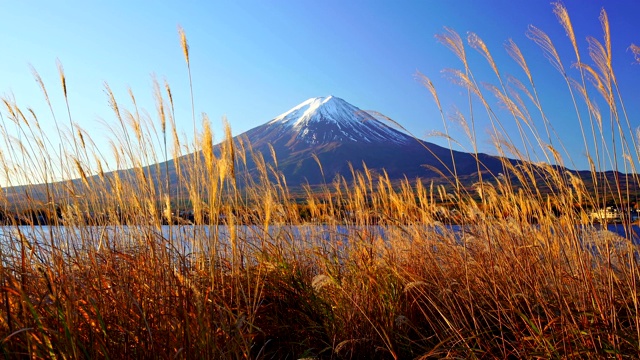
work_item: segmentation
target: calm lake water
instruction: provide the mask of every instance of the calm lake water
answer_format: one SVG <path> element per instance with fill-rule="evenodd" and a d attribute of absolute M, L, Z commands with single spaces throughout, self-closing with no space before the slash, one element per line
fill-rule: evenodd
<path fill-rule="evenodd" d="M 109 246 L 116 241 L 119 245 L 142 246 L 147 241 L 163 241 L 167 244 L 183 251 L 206 251 L 211 244 L 224 247 L 229 244 L 232 234 L 228 226 L 164 226 L 160 228 L 143 226 L 87 226 L 83 227 L 23 226 L 12 226 L 10 227 L 0 227 L 0 247 L 15 246 L 25 240 L 29 243 L 47 246 L 53 241 L 56 245 L 64 247 Z M 348 226 L 325 226 L 311 225 L 293 226 L 275 225 L 268 228 L 268 235 L 263 226 L 236 226 L 235 237 L 246 246 L 256 246 L 276 239 L 280 242 L 298 243 L 296 240 L 304 239 L 306 243 L 328 243 L 347 244 L 351 238 L 364 240 L 384 238 L 391 234 L 402 234 L 402 229 L 395 227 L 372 226 L 368 227 Z M 640 226 L 634 225 L 630 230 L 619 224 L 606 226 L 606 230 L 627 238 L 627 230 L 633 231 L 631 236 L 635 244 L 640 244 Z M 425 231 L 441 232 L 451 230 L 462 235 L 466 230 L 460 226 L 426 227 Z M 597 224 L 596 229 L 603 230 Z"/>
<path fill-rule="evenodd" d="M 91 247 L 119 246 L 134 247 L 144 246 L 152 242 L 156 244 L 163 243 L 183 253 L 205 251 L 214 246 L 224 248 L 229 246 L 233 235 L 242 246 L 260 246 L 267 242 L 290 243 L 293 247 L 302 242 L 296 240 L 305 239 L 304 243 L 332 243 L 339 244 L 348 242 L 348 239 L 368 237 L 377 238 L 386 236 L 382 227 L 328 226 L 270 226 L 267 231 L 263 226 L 250 226 L 240 225 L 232 229 L 227 226 L 166 226 L 159 228 L 152 226 L 92 226 L 74 227 L 52 226 L 16 226 L 0 227 L 0 250 L 7 247 L 15 247 L 25 241 L 29 244 L 46 248 L 53 242 L 57 247 L 65 249 L 79 249 Z"/>

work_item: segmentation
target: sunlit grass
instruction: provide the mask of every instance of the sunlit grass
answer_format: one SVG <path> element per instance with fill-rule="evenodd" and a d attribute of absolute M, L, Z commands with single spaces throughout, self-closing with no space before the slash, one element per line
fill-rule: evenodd
<path fill-rule="evenodd" d="M 591 38 L 593 67 L 583 63 L 575 46 L 580 79 L 568 77 L 550 39 L 539 29 L 531 28 L 530 37 L 543 48 L 568 83 L 592 166 L 589 178 L 581 178 L 561 167 L 532 162 L 528 150 L 534 149 L 549 162 L 562 163 L 562 144 L 541 105 L 533 77 L 517 45 L 509 41 L 507 50 L 524 71 L 526 82 L 504 78 L 482 40 L 472 33 L 468 45 L 450 28 L 437 37 L 461 59 L 464 68 L 448 72 L 477 103 L 470 116 L 441 114 L 447 127 L 451 117 L 466 129 L 474 154 L 478 155 L 474 110 L 489 113 L 497 152 L 520 161 L 504 161 L 502 175 L 482 173 L 473 186 L 460 181 L 453 166 L 443 185 L 405 180 L 398 182 L 365 169 L 316 187 L 290 190 L 271 155 L 254 153 L 250 144 L 233 140 L 228 124 L 220 147 L 214 146 L 209 119 L 202 116 L 202 130 L 191 145 L 179 139 L 170 86 L 154 83 L 157 117 L 154 121 L 138 108 L 131 92 L 131 110 L 122 105 L 107 85 L 106 91 L 114 117 L 110 132 L 111 155 L 96 147 L 90 135 L 75 123 L 67 106 L 68 128 L 56 121 L 57 137 L 63 139 L 60 148 L 42 128 L 36 114 L 4 98 L 3 151 L 0 167 L 3 177 L 25 185 L 6 190 L 1 199 L 5 225 L 0 246 L 0 353 L 6 357 L 61 358 L 471 358 L 634 357 L 640 349 L 637 247 L 631 240 L 594 227 L 589 212 L 612 200 L 627 205 L 632 195 L 624 181 L 637 181 L 634 165 L 638 155 L 611 66 L 607 17 L 603 11 L 604 45 Z M 479 87 L 466 57 L 467 47 L 480 51 L 498 77 L 497 85 Z M 590 98 L 601 94 L 612 114 L 613 139 L 606 138 L 601 114 Z M 521 150 L 502 130 L 504 121 L 517 121 Z M 571 23 L 562 5 L 554 8 L 574 45 Z M 600 170 L 621 165 L 632 177 L 605 177 Z M 496 97 L 510 116 L 503 119 L 493 109 L 488 95 Z M 424 82 L 440 107 L 438 92 L 426 76 Z M 180 29 L 182 47 L 189 67 L 187 38 Z M 258 166 L 250 175 L 243 169 L 249 159 Z M 47 87 L 34 73 L 51 109 Z M 65 76 L 60 65 L 61 84 L 66 99 Z M 58 174 L 75 181 L 54 182 Z M 533 113 L 543 121 L 538 129 Z M 171 154 L 174 164 L 163 163 Z M 579 111 L 586 105 L 587 117 Z"/>

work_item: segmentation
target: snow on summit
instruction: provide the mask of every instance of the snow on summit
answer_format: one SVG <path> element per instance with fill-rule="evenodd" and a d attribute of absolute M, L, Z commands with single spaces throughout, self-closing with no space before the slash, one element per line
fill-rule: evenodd
<path fill-rule="evenodd" d="M 295 127 L 299 127 L 304 126 L 313 121 L 318 121 L 320 117 L 330 120 L 343 122 L 350 121 L 355 121 L 360 122 L 368 115 L 356 107 L 339 98 L 331 96 L 311 98 L 301 103 L 290 110 L 273 119 L 270 123 L 280 123 L 289 125 Z M 358 114 L 359 111 L 363 114 Z"/>
<path fill-rule="evenodd" d="M 385 141 L 399 143 L 404 143 L 411 140 L 408 136 L 392 128 L 378 120 L 367 112 L 362 110 L 335 96 L 327 96 L 308 99 L 270 121 L 268 125 L 281 126 L 297 133 L 297 138 L 311 144 L 330 141 L 373 142 Z"/>

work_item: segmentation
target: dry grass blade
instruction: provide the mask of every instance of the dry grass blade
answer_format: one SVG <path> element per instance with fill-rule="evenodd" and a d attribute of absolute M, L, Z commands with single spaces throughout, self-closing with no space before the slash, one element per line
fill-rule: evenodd
<path fill-rule="evenodd" d="M 464 45 L 462 39 L 455 30 L 445 27 L 444 29 L 444 33 L 436 34 L 435 36 L 437 40 L 447 47 L 461 60 L 464 65 L 466 70 L 468 66 Z"/>
<path fill-rule="evenodd" d="M 527 33 L 527 36 L 537 44 L 543 51 L 545 56 L 551 63 L 561 74 L 565 75 L 565 70 L 559 55 L 552 41 L 546 33 L 531 24 Z"/>
<path fill-rule="evenodd" d="M 531 73 L 524 57 L 520 49 L 513 40 L 509 39 L 505 45 L 505 47 L 508 53 L 524 71 L 531 84 L 533 81 Z"/>
<path fill-rule="evenodd" d="M 180 26 L 178 26 L 178 33 L 180 38 L 180 42 L 184 57 L 186 62 L 188 66 L 190 65 L 189 56 L 189 47 L 184 29 Z"/>
<path fill-rule="evenodd" d="M 580 54 L 573 27 L 569 14 L 565 6 L 560 2 L 555 2 L 551 4 L 555 7 L 553 11 L 556 16 L 558 20 L 565 30 L 567 35 L 569 38 L 573 47 L 577 60 L 577 62 L 580 62 Z"/>
<path fill-rule="evenodd" d="M 476 34 L 471 31 L 468 36 L 468 41 L 469 45 L 481 53 L 483 57 L 487 60 L 497 77 L 500 78 L 500 75 L 496 64 L 492 56 L 483 40 Z"/>

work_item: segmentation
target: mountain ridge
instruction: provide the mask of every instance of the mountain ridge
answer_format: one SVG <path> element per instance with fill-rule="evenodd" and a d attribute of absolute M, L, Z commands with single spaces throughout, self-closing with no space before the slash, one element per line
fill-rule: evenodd
<path fill-rule="evenodd" d="M 503 172 L 505 164 L 518 165 L 526 161 L 502 158 L 482 153 L 472 154 L 449 149 L 418 139 L 396 129 L 377 119 L 372 112 L 362 110 L 334 96 L 307 99 L 280 115 L 233 138 L 234 147 L 236 154 L 234 171 L 238 186 L 243 187 L 264 180 L 264 168 L 269 169 L 269 180 L 276 182 L 284 178 L 288 187 L 292 189 L 331 183 L 338 175 L 350 182 L 354 173 L 367 170 L 375 174 L 385 174 L 392 182 L 407 179 L 411 181 L 428 180 L 446 184 L 455 184 L 454 171 L 463 186 L 470 186 L 478 180 L 481 172 L 484 179 L 489 180 Z M 109 192 L 116 173 L 124 181 L 136 181 L 141 174 L 158 189 L 169 184 L 170 194 L 185 194 L 186 188 L 177 175 L 177 161 L 188 168 L 196 158 L 205 159 L 204 154 L 197 156 L 191 153 L 167 161 L 138 168 L 114 171 L 81 179 L 67 180 L 52 184 L 64 193 L 83 184 L 103 183 Z M 18 199 L 26 196 L 46 201 L 48 191 L 45 184 L 3 188 L 6 197 Z M 571 170 L 564 168 L 558 171 L 570 171 L 584 180 L 588 187 L 592 172 Z M 227 140 L 212 147 L 213 154 L 219 159 L 228 145 Z M 615 179 L 626 174 L 603 172 L 604 177 Z M 189 181 L 189 171 L 183 173 L 184 181 Z M 542 175 L 535 179 L 544 183 Z"/>
<path fill-rule="evenodd" d="M 384 124 L 366 111 L 362 110 L 335 96 L 331 95 L 324 97 L 310 98 L 268 122 L 267 126 L 279 126 L 297 131 L 297 137 L 311 144 L 328 140 L 345 141 L 363 141 L 368 143 L 391 140 L 401 142 L 407 142 L 407 138 L 400 135 L 398 131 Z M 317 138 L 317 133 L 313 128 L 323 124 L 327 126 L 338 127 L 334 134 L 332 128 L 329 137 Z"/>
<path fill-rule="evenodd" d="M 477 174 L 478 168 L 475 155 L 453 150 L 415 138 L 384 123 L 367 111 L 362 110 L 340 98 L 332 95 L 308 99 L 269 121 L 234 137 L 250 143 L 253 151 L 262 153 L 266 159 L 271 157 L 272 150 L 277 158 L 278 170 L 284 175 L 289 185 L 318 184 L 332 181 L 338 174 L 350 180 L 352 171 L 363 171 L 365 163 L 367 169 L 379 172 L 385 171 L 391 179 L 441 177 L 440 173 L 453 176 L 453 156 L 458 176 Z M 502 172 L 502 164 L 500 158 L 484 154 L 478 154 L 478 158 L 482 163 L 481 172 Z M 250 172 L 255 165 L 249 160 L 244 169 Z"/>

